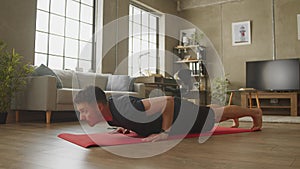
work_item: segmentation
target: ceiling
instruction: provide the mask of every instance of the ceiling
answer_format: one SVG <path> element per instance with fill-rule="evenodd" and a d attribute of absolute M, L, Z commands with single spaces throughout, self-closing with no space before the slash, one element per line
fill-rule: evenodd
<path fill-rule="evenodd" d="M 173 0 L 176 1 L 178 4 L 178 10 L 184 10 L 193 8 L 209 6 L 213 5 L 226 3 L 238 1 L 242 1 L 240 0 Z"/>

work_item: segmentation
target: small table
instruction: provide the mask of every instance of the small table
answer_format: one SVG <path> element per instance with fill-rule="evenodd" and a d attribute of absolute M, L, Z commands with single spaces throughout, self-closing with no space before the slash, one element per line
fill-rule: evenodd
<path fill-rule="evenodd" d="M 255 95 L 256 102 L 257 106 L 257 108 L 261 108 L 260 105 L 259 99 L 258 97 L 258 93 L 256 89 L 252 88 L 241 88 L 237 90 L 231 90 L 227 91 L 230 92 L 230 96 L 228 105 L 231 105 L 232 104 L 232 100 L 235 92 L 239 92 L 240 93 L 245 92 L 243 93 L 248 93 L 249 107 L 250 108 L 252 108 L 252 93 L 256 94 Z"/>

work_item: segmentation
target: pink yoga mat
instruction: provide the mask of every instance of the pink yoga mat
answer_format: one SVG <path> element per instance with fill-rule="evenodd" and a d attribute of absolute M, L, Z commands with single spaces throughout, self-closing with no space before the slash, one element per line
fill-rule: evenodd
<path fill-rule="evenodd" d="M 85 148 L 99 146 L 110 146 L 127 144 L 144 143 L 144 141 L 142 141 L 142 137 L 139 137 L 136 133 L 132 132 L 129 134 L 112 134 L 108 133 L 86 134 L 77 134 L 63 133 L 58 135 L 58 137 L 75 144 Z M 213 131 L 212 135 L 231 134 L 249 132 L 253 130 L 241 128 L 233 128 L 223 127 L 217 126 Z M 199 137 L 199 134 L 189 134 L 185 136 L 176 135 L 178 136 L 172 136 L 168 138 L 169 140 L 183 138 L 188 138 Z M 201 136 L 209 135 L 212 133 L 204 133 L 206 134 L 201 134 Z"/>

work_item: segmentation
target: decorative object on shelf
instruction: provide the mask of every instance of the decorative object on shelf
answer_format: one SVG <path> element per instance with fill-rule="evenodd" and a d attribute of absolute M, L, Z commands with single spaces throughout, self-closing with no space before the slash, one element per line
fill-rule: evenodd
<path fill-rule="evenodd" d="M 251 44 L 251 22 L 249 21 L 246 21 L 242 22 L 238 22 L 232 23 L 232 45 L 235 46 L 242 45 L 246 45 Z"/>
<path fill-rule="evenodd" d="M 192 29 L 185 29 L 180 31 L 180 36 L 179 45 L 174 48 L 175 49 L 177 50 L 179 55 L 180 59 L 186 59 L 186 56 L 190 55 L 193 56 L 189 58 L 194 59 L 203 59 L 203 56 L 205 56 L 205 47 L 199 44 L 201 43 L 204 36 L 205 35 L 201 32 L 196 30 L 195 28 L 190 28 Z"/>
<path fill-rule="evenodd" d="M 187 46 L 191 45 L 195 45 L 195 39 L 196 29 L 194 28 L 190 28 L 192 29 L 188 29 L 180 30 L 180 45 Z"/>
<path fill-rule="evenodd" d="M 15 48 L 10 52 L 7 46 L 4 42 L 0 41 L 0 123 L 2 124 L 6 123 L 7 114 L 10 108 L 11 102 L 12 99 L 15 93 L 16 92 L 20 90 L 26 83 L 26 82 L 23 77 L 25 77 L 32 72 L 33 72 L 33 67 L 32 67 L 28 64 L 24 64 L 22 61 L 22 56 L 15 52 Z"/>

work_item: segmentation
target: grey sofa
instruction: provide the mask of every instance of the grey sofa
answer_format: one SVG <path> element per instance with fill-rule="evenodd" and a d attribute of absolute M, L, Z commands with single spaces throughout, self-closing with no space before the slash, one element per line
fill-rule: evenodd
<path fill-rule="evenodd" d="M 49 73 L 36 74 L 35 76 L 31 76 L 27 78 L 27 84 L 25 90 L 16 94 L 16 96 L 12 102 L 11 109 L 16 112 L 16 121 L 19 122 L 19 115 L 20 111 L 39 111 L 46 112 L 46 123 L 50 123 L 52 111 L 74 111 L 75 109 L 73 103 L 73 96 L 79 91 L 83 88 L 87 86 L 92 85 L 98 86 L 102 88 L 108 96 L 116 94 L 117 95 L 128 95 L 143 98 L 145 97 L 145 87 L 143 83 L 134 83 L 133 79 L 126 75 L 107 75 L 92 73 L 87 73 L 77 72 L 70 70 L 54 70 Z"/>

